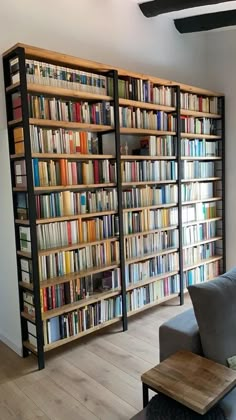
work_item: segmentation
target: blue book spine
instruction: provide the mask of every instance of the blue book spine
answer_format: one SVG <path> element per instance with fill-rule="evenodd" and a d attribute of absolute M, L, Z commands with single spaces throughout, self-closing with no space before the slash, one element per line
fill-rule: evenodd
<path fill-rule="evenodd" d="M 38 158 L 34 158 L 33 161 L 33 168 L 34 182 L 34 186 L 36 187 L 40 186 L 39 170 L 38 163 Z"/>

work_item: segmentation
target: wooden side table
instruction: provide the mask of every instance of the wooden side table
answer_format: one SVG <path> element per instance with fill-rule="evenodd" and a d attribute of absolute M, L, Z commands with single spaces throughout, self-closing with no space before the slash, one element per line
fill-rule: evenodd
<path fill-rule="evenodd" d="M 143 386 L 143 404 L 145 408 L 148 403 L 148 390 L 150 389 L 156 392 L 162 393 L 202 415 L 204 414 L 218 402 L 236 386 L 236 371 L 214 362 L 210 360 L 187 351 L 179 351 L 165 360 L 155 367 L 143 374 L 141 378 Z"/>

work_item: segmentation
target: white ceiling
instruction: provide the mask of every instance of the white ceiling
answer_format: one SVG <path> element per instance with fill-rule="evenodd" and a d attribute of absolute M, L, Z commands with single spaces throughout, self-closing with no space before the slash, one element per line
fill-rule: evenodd
<path fill-rule="evenodd" d="M 181 11 L 172 12 L 167 14 L 169 18 L 170 17 L 174 19 L 179 18 L 197 15 L 202 14 L 218 12 L 223 11 L 236 9 L 236 1 L 231 1 L 229 2 L 212 5 L 207 6 L 195 7 L 190 9 L 186 9 Z M 143 3 L 151 0 L 130 0 L 136 3 Z"/>

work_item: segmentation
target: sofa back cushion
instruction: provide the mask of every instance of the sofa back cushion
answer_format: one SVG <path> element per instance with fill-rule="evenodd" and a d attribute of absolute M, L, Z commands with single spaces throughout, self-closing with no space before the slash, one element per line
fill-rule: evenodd
<path fill-rule="evenodd" d="M 191 286 L 188 288 L 193 305 L 196 318 L 198 323 L 200 336 L 204 355 L 208 358 L 222 364 L 227 365 L 227 359 L 232 356 L 236 355 L 236 267 L 223 275 L 212 281 Z"/>

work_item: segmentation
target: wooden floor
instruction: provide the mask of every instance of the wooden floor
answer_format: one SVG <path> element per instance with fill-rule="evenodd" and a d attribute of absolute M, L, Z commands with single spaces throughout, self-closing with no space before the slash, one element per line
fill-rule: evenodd
<path fill-rule="evenodd" d="M 177 299 L 171 300 L 167 304 L 145 312 L 129 320 L 129 329 L 126 333 L 121 332 L 121 325 L 114 326 L 95 335 L 85 338 L 47 354 L 46 361 L 46 368 L 41 371 L 37 371 L 36 359 L 32 356 L 22 359 L 0 342 L 0 420 L 7 420 L 94 420 L 98 419 L 111 420 L 128 420 L 138 412 L 142 407 L 141 383 L 140 378 L 141 374 L 158 363 L 159 354 L 158 331 L 160 324 L 191 306 L 188 296 L 184 307 L 180 307 Z"/>

